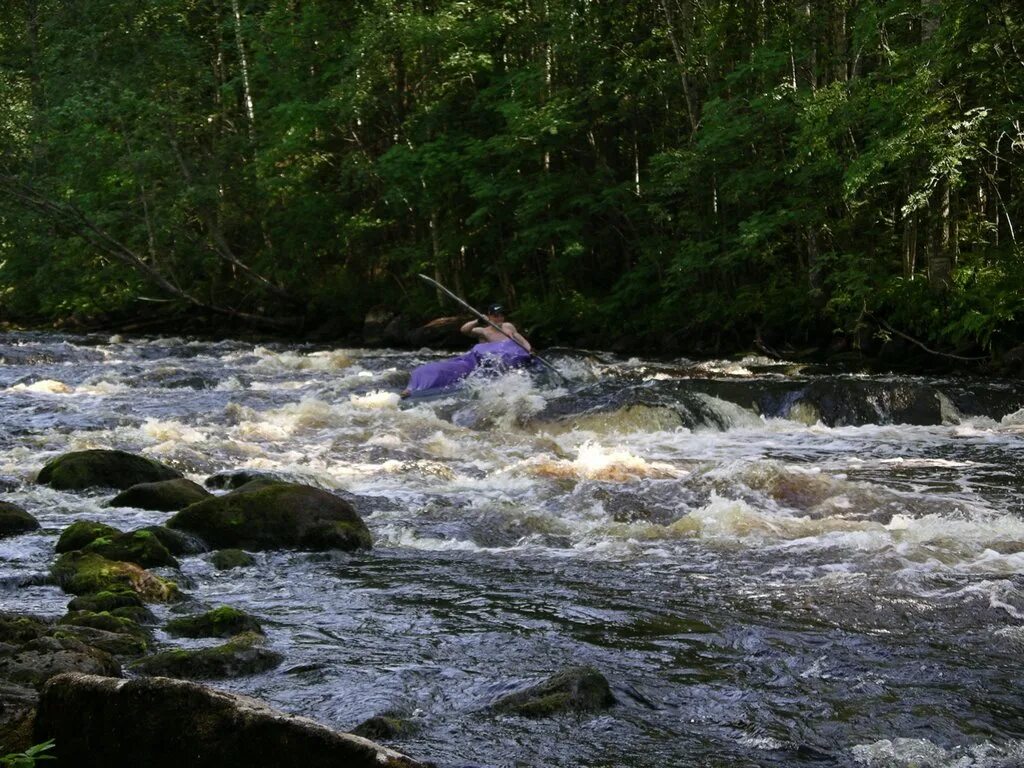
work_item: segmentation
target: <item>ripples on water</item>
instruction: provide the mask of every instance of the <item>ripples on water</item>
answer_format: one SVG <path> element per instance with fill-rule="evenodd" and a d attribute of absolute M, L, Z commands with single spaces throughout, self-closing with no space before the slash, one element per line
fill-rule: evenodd
<path fill-rule="evenodd" d="M 1010 383 L 826 375 L 761 360 L 694 364 L 623 360 L 578 353 L 554 357 L 575 386 L 559 389 L 519 376 L 474 384 L 465 396 L 405 407 L 395 395 L 408 369 L 429 354 L 164 339 L 78 338 L 20 334 L 0 337 L 0 488 L 40 519 L 44 531 L 0 542 L 0 609 L 61 615 L 69 597 L 42 582 L 59 531 L 74 519 L 99 519 L 126 529 L 163 522 L 167 514 L 104 507 L 109 494 L 65 494 L 30 483 L 45 460 L 69 450 L 112 446 L 162 459 L 199 481 L 220 470 L 270 470 L 354 496 L 378 543 L 371 554 L 258 552 L 256 568 L 218 573 L 202 556 L 183 559 L 181 581 L 200 604 L 235 604 L 266 619 L 271 640 L 288 661 L 271 673 L 218 684 L 344 729 L 386 708 L 406 711 L 423 728 L 394 746 L 443 765 L 618 766 L 715 765 L 1007 766 L 1024 764 L 1024 704 L 1016 673 L 1024 643 L 1024 487 L 1018 473 L 1024 398 Z M 611 681 L 620 705 L 603 715 L 532 721 L 485 712 L 494 697 L 578 662 L 600 667 Z"/>

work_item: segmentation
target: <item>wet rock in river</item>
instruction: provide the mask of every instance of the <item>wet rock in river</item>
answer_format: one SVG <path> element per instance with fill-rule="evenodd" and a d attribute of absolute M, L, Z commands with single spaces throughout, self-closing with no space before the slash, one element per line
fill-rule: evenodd
<path fill-rule="evenodd" d="M 153 623 L 155 620 L 151 612 L 144 606 L 140 597 L 133 592 L 117 591 L 119 592 L 103 591 L 75 597 L 68 603 L 68 612 L 81 611 L 96 613 L 109 613 L 115 616 L 130 619 L 140 624 Z"/>
<path fill-rule="evenodd" d="M 33 744 L 33 726 L 38 698 L 38 693 L 31 688 L 0 680 L 0 742 L 4 753 L 23 751 Z"/>
<path fill-rule="evenodd" d="M 192 532 L 216 547 L 241 547 L 254 550 L 286 548 L 309 550 L 339 549 L 348 551 L 372 547 L 372 538 L 365 524 L 348 502 L 328 492 L 312 487 L 292 484 L 259 482 L 250 484 L 231 493 L 194 504 L 178 513 L 168 523 L 168 527 Z"/>
<path fill-rule="evenodd" d="M 112 507 L 132 507 L 146 510 L 165 511 L 178 511 L 192 504 L 212 496 L 206 489 L 194 482 L 185 478 L 173 479 L 135 485 L 121 492 L 108 503 Z"/>
<path fill-rule="evenodd" d="M 271 472 L 259 470 L 233 470 L 220 472 L 210 476 L 203 482 L 206 487 L 221 490 L 236 490 L 254 481 L 262 481 L 270 483 L 287 483 L 298 482 L 298 478 L 284 473 Z"/>
<path fill-rule="evenodd" d="M 4 538 L 17 535 L 39 529 L 40 525 L 34 517 L 22 508 L 12 503 L 0 501 L 0 538 Z"/>
<path fill-rule="evenodd" d="M 615 702 L 606 678 L 593 667 L 572 667 L 564 670 L 536 685 L 500 698 L 491 705 L 495 711 L 529 717 L 543 717 L 565 712 L 595 712 L 611 707 Z"/>
<path fill-rule="evenodd" d="M 172 555 L 179 556 L 199 554 L 208 551 L 206 544 L 199 538 L 181 531 L 172 530 L 164 526 L 153 525 L 138 529 L 140 531 L 146 531 L 152 533 Z"/>
<path fill-rule="evenodd" d="M 112 560 L 134 563 L 146 568 L 163 566 L 178 567 L 178 562 L 154 534 L 144 530 L 135 531 L 97 538 L 85 547 L 83 551 L 89 553 L 95 553 Z"/>
<path fill-rule="evenodd" d="M 364 721 L 351 730 L 352 734 L 373 740 L 390 740 L 405 737 L 416 733 L 419 729 L 419 725 L 410 720 L 407 713 L 389 710 L 373 716 Z"/>
<path fill-rule="evenodd" d="M 61 534 L 54 550 L 59 554 L 83 549 L 97 539 L 117 535 L 122 532 L 112 526 L 99 522 L 84 520 L 79 520 L 68 526 Z"/>
<path fill-rule="evenodd" d="M 248 567 L 255 564 L 255 558 L 244 550 L 228 548 L 219 550 L 212 555 L 211 562 L 217 570 L 229 570 L 240 567 Z"/>
<path fill-rule="evenodd" d="M 34 734 L 38 740 L 56 738 L 57 765 L 73 765 L 79 768 L 124 768 L 144 765 L 150 768 L 250 768 L 255 765 L 288 768 L 334 765 L 356 768 L 417 768 L 423 764 L 360 737 L 335 732 L 311 720 L 283 714 L 254 699 L 210 689 L 195 683 L 160 678 L 120 680 L 78 674 L 55 677 L 42 693 Z M 90 713 L 87 721 L 83 721 L 82 712 Z"/>
<path fill-rule="evenodd" d="M 183 678 L 229 678 L 262 672 L 277 667 L 284 659 L 283 655 L 266 647 L 263 636 L 251 631 L 234 636 L 225 644 L 213 647 L 196 649 L 175 649 L 158 653 L 134 663 L 130 669 L 141 675 Z"/>
<path fill-rule="evenodd" d="M 148 650 L 149 642 L 148 634 L 135 622 L 108 614 L 99 614 L 87 612 L 77 612 L 63 617 L 60 621 L 59 635 L 64 637 L 71 636 L 87 645 L 104 651 L 116 657 L 139 657 Z"/>
<path fill-rule="evenodd" d="M 133 563 L 110 560 L 97 554 L 76 551 L 62 554 L 50 569 L 57 583 L 66 591 L 78 595 L 106 592 L 125 592 L 137 594 L 142 600 L 150 602 L 169 602 L 179 599 L 180 595 L 177 585 L 173 582 L 159 577 Z"/>
<path fill-rule="evenodd" d="M 38 475 L 38 482 L 62 490 L 80 490 L 95 487 L 126 489 L 138 484 L 182 478 L 181 473 L 157 461 L 118 450 L 92 449 L 65 454 L 47 463 Z"/>
<path fill-rule="evenodd" d="M 42 636 L 26 643 L 11 652 L 0 656 L 0 677 L 14 683 L 39 688 L 50 678 L 63 672 L 77 671 L 110 676 L 120 676 L 121 667 L 112 655 L 72 637 L 62 637 Z"/>
<path fill-rule="evenodd" d="M 228 606 L 223 606 L 200 615 L 177 618 L 168 622 L 166 626 L 167 633 L 173 636 L 194 638 L 213 637 L 227 638 L 245 632 L 264 633 L 258 620 L 241 610 Z"/>
<path fill-rule="evenodd" d="M 105 524 L 91 521 L 76 521 L 63 532 L 55 548 L 58 554 L 79 550 L 100 555 L 108 559 L 135 563 L 143 567 L 178 566 L 178 562 L 153 532 L 142 529 L 126 533 Z"/>

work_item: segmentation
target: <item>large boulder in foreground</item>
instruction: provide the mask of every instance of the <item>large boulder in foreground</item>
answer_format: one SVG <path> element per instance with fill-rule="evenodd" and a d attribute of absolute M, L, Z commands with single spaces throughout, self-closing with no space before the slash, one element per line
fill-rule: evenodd
<path fill-rule="evenodd" d="M 44 689 L 35 723 L 35 740 L 55 739 L 57 764 L 85 768 L 181 768 L 251 768 L 258 765 L 279 768 L 324 768 L 341 765 L 347 768 L 420 768 L 423 764 L 360 737 L 335 732 L 311 720 L 284 714 L 255 699 L 213 690 L 194 683 L 160 678 L 123 680 L 70 673 L 53 679 Z"/>
<path fill-rule="evenodd" d="M 256 481 L 233 492 L 192 505 L 178 513 L 167 523 L 168 527 L 194 533 L 215 547 L 238 547 L 251 550 L 286 549 L 320 550 L 337 549 L 349 551 L 373 546 L 369 529 L 348 502 L 328 492 L 305 485 Z"/>
<path fill-rule="evenodd" d="M 544 717 L 566 712 L 595 712 L 612 706 L 615 702 L 607 680 L 599 671 L 591 667 L 572 667 L 557 673 L 541 683 L 498 699 L 492 706 L 495 711 L 527 717 Z"/>
<path fill-rule="evenodd" d="M 39 522 L 29 513 L 15 504 L 0 501 L 0 539 L 32 531 L 40 528 Z"/>
<path fill-rule="evenodd" d="M 37 479 L 39 483 L 48 485 L 60 490 L 80 490 L 95 487 L 126 489 L 134 485 L 182 478 L 181 473 L 157 461 L 118 450 L 92 449 L 67 453 L 47 463 L 40 472 Z"/>
<path fill-rule="evenodd" d="M 196 483 L 185 478 L 174 479 L 135 485 L 121 492 L 110 501 L 109 505 L 115 507 L 130 507 L 158 511 L 178 511 L 192 504 L 206 499 L 211 496 L 210 492 Z"/>

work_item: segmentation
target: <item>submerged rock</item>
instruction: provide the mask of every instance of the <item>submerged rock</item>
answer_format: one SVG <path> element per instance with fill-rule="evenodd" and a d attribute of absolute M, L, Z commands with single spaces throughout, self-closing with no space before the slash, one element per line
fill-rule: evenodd
<path fill-rule="evenodd" d="M 241 610 L 226 605 L 199 615 L 179 618 L 169 621 L 165 627 L 169 635 L 194 638 L 211 637 L 230 637 L 245 632 L 263 633 L 261 625 L 255 618 Z"/>
<path fill-rule="evenodd" d="M 118 450 L 92 449 L 65 454 L 47 463 L 40 472 L 37 479 L 39 483 L 48 485 L 60 490 L 80 490 L 95 487 L 126 489 L 138 484 L 181 478 L 181 473 L 157 461 Z"/>
<path fill-rule="evenodd" d="M 191 649 L 176 649 L 158 653 L 134 663 L 130 669 L 141 675 L 183 678 L 229 678 L 262 672 L 277 667 L 284 659 L 282 654 L 265 647 L 262 635 L 250 631 L 235 636 L 225 644 L 209 648 Z"/>
<path fill-rule="evenodd" d="M 121 492 L 108 503 L 112 507 L 132 507 L 146 510 L 165 511 L 178 511 L 192 504 L 212 496 L 206 489 L 185 477 L 162 481 L 136 484 Z"/>
<path fill-rule="evenodd" d="M 58 584 L 66 591 L 78 595 L 107 592 L 125 592 L 137 594 L 142 600 L 152 602 L 170 602 L 178 599 L 180 595 L 177 585 L 171 581 L 160 578 L 133 563 L 110 560 L 97 554 L 76 551 L 62 554 L 50 569 Z"/>
<path fill-rule="evenodd" d="M 211 562 L 217 570 L 228 570 L 239 567 L 247 567 L 255 564 L 255 558 L 250 554 L 242 550 L 229 548 L 220 550 L 214 553 L 211 558 Z"/>
<path fill-rule="evenodd" d="M 84 520 L 79 520 L 68 526 L 61 534 L 56 545 L 55 550 L 58 554 L 83 549 L 97 539 L 117 535 L 122 532 L 115 527 L 99 522 Z"/>
<path fill-rule="evenodd" d="M 424 764 L 362 738 L 333 731 L 311 720 L 283 714 L 252 698 L 213 690 L 195 683 L 160 678 L 120 680 L 71 673 L 51 680 L 42 693 L 35 729 L 36 740 L 55 739 L 57 764 L 88 768 L 116 768 L 142 766 L 149 768 L 249 768 L 269 765 L 278 768 L 309 768 L 313 766 L 345 766 L 349 768 L 418 768 Z"/>
<path fill-rule="evenodd" d="M 0 539 L 32 531 L 40 528 L 39 522 L 29 513 L 20 507 L 12 503 L 0 501 Z"/>
<path fill-rule="evenodd" d="M 387 740 L 400 738 L 414 734 L 419 730 L 419 725 L 409 720 L 407 714 L 395 711 L 389 710 L 373 716 L 364 721 L 351 730 L 352 734 L 373 740 Z"/>
<path fill-rule="evenodd" d="M 339 549 L 349 551 L 373 546 L 369 530 L 349 503 L 328 492 L 312 487 L 292 484 L 256 482 L 230 493 L 194 504 L 178 513 L 168 523 L 169 527 L 194 533 L 212 545 L 219 547 L 240 547 L 257 550 L 284 548 L 311 550 Z"/>
<path fill-rule="evenodd" d="M 542 717 L 570 711 L 581 712 L 596 712 L 612 706 L 615 702 L 606 678 L 593 667 L 573 667 L 562 671 L 535 686 L 501 697 L 491 705 L 495 711 L 530 717 Z"/>

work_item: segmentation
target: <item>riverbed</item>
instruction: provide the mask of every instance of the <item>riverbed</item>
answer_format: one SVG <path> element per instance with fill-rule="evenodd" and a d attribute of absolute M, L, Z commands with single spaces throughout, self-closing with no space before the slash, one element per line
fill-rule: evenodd
<path fill-rule="evenodd" d="M 351 500 L 374 534 L 375 548 L 364 553 L 261 552 L 252 568 L 217 572 L 204 554 L 183 558 L 180 572 L 168 570 L 198 606 L 234 605 L 258 616 L 286 663 L 272 672 L 213 684 L 344 730 L 385 709 L 405 713 L 418 730 L 388 745 L 443 766 L 1007 766 L 1024 764 L 1024 699 L 1018 677 L 1024 642 L 1024 387 L 1015 381 L 863 375 L 758 358 L 731 361 L 647 360 L 576 350 L 556 351 L 549 357 L 569 382 L 539 381 L 525 374 L 475 381 L 454 396 L 411 405 L 397 397 L 410 367 L 439 357 L 434 353 L 251 342 L 20 333 L 0 335 L 0 496 L 39 518 L 42 531 L 0 541 L 0 610 L 61 616 L 69 598 L 44 578 L 60 531 L 75 519 L 99 520 L 127 529 L 165 522 L 170 514 L 106 506 L 111 492 L 63 493 L 32 482 L 45 461 L 72 449 L 117 448 L 160 459 L 200 483 L 220 471 L 259 470 L 332 490 Z M 609 680 L 618 703 L 605 713 L 533 720 L 489 712 L 495 698 L 579 663 L 597 667 Z M 184 608 L 156 607 L 162 621 Z M 159 643 L 182 644 L 158 632 Z"/>

